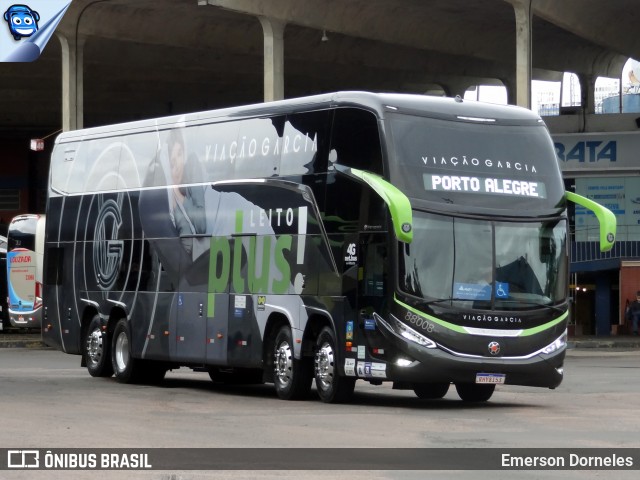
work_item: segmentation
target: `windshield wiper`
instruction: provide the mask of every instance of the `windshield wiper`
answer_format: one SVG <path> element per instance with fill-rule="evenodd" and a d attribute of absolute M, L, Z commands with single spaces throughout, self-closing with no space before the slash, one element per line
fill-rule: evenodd
<path fill-rule="evenodd" d="M 500 300 L 499 303 L 517 304 L 525 306 L 533 306 L 542 308 L 546 308 L 563 313 L 565 312 L 565 309 L 557 306 L 546 304 L 516 300 Z M 478 301 L 469 299 L 459 298 L 451 297 L 453 298 L 448 298 L 436 299 L 425 302 L 424 305 L 429 306 L 435 304 L 446 302 L 459 301 Z"/>
<path fill-rule="evenodd" d="M 533 302 L 522 301 L 518 300 L 500 300 L 501 303 L 518 304 L 525 306 L 534 306 L 543 308 L 547 308 L 563 313 L 565 312 L 565 309 L 552 305 Z"/>
<path fill-rule="evenodd" d="M 443 298 L 441 299 L 435 299 L 424 303 L 424 305 L 430 305 L 445 302 L 458 301 L 462 301 L 467 300 L 469 299 L 455 298 Z"/>

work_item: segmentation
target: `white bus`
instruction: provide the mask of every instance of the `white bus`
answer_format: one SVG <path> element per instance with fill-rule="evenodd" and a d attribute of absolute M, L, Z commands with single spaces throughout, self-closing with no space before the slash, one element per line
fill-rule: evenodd
<path fill-rule="evenodd" d="M 36 214 L 25 214 L 14 217 L 9 224 L 7 239 L 7 251 L 6 262 L 8 315 L 12 327 L 39 329 L 41 325 L 42 305 L 42 285 L 45 221 L 45 216 Z"/>

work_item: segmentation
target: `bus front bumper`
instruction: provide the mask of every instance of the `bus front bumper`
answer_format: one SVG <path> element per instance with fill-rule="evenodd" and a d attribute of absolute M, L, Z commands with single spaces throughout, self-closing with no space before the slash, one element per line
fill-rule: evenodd
<path fill-rule="evenodd" d="M 493 378 L 502 378 L 500 382 L 505 384 L 553 388 L 557 387 L 563 381 L 563 364 L 566 351 L 566 344 L 548 353 L 539 352 L 526 357 L 484 357 L 451 351 L 434 342 L 430 346 L 421 345 L 405 338 L 386 322 L 377 317 L 377 324 L 383 334 L 396 348 L 399 353 L 397 357 L 386 363 L 386 378 L 395 382 L 422 383 L 449 382 L 458 383 L 480 383 L 480 379 L 496 374 Z"/>

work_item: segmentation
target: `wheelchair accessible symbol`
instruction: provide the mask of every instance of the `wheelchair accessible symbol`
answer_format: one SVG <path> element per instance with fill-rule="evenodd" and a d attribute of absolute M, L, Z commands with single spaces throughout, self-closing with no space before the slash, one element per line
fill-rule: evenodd
<path fill-rule="evenodd" d="M 508 283 L 496 282 L 496 297 L 499 298 L 508 298 L 509 296 L 509 285 Z"/>

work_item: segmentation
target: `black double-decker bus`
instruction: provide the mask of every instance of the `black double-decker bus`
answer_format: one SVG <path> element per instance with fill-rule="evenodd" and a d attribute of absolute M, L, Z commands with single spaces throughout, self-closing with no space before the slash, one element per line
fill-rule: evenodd
<path fill-rule="evenodd" d="M 523 108 L 413 95 L 343 92 L 67 132 L 59 135 L 52 155 L 46 226 L 43 338 L 47 344 L 80 356 L 92 376 L 114 376 L 120 382 L 159 382 L 168 370 L 182 366 L 207 371 L 215 382 L 271 382 L 282 399 L 305 398 L 315 382 L 317 394 L 326 402 L 348 401 L 358 380 L 413 390 L 421 398 L 441 398 L 453 384 L 464 401 L 487 401 L 499 383 L 555 388 L 562 382 L 568 315 L 567 201 L 575 201 L 593 210 L 601 221 L 602 249 L 611 248 L 615 233 L 615 216 L 597 204 L 565 190 L 550 136 L 540 117 Z"/>

